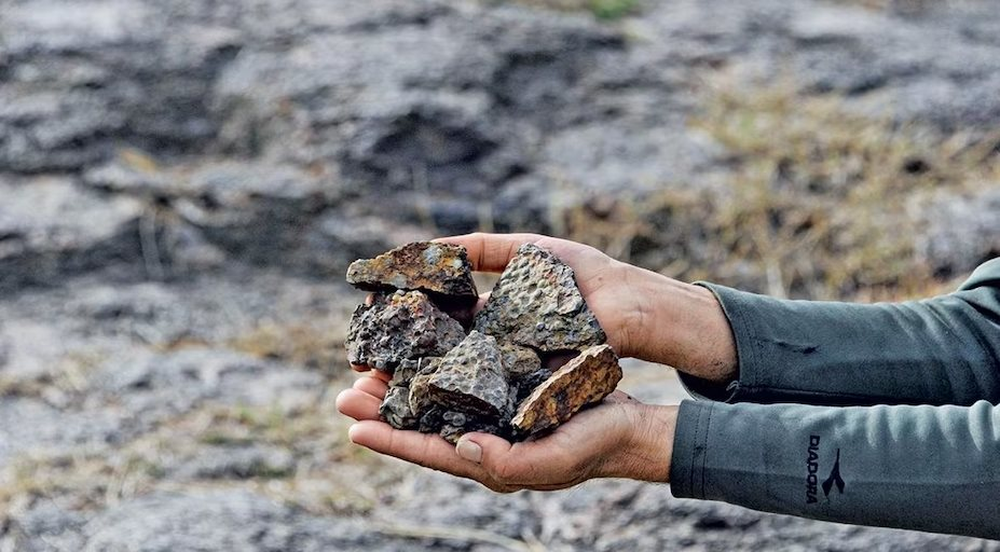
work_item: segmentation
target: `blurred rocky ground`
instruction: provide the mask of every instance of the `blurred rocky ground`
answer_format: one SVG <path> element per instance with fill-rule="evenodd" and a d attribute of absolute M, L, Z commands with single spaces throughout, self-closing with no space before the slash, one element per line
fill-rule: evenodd
<path fill-rule="evenodd" d="M 332 397 L 350 381 L 342 349 L 346 317 L 361 295 L 340 283 L 347 262 L 413 239 L 473 230 L 542 231 L 593 243 L 617 257 L 684 279 L 704 278 L 780 296 L 863 300 L 905 297 L 941 291 L 1000 247 L 1000 14 L 992 1 L 682 0 L 624 3 L 626 13 L 605 10 L 605 3 L 544 2 L 257 0 L 0 0 L 0 550 L 610 550 L 1000 550 L 985 541 L 803 521 L 716 504 L 671 499 L 666 487 L 604 480 L 561 493 L 496 495 L 465 482 L 370 455 L 349 445 Z M 667 368 L 632 364 L 625 384 L 649 401 L 676 401 L 682 396 Z"/>

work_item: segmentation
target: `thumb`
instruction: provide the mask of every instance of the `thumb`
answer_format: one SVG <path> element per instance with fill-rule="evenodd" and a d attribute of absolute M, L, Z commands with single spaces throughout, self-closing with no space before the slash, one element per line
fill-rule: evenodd
<path fill-rule="evenodd" d="M 488 466 L 495 463 L 506 455 L 510 451 L 512 444 L 503 438 L 487 433 L 474 432 L 463 435 L 456 444 L 456 450 L 459 456 L 470 461 Z"/>

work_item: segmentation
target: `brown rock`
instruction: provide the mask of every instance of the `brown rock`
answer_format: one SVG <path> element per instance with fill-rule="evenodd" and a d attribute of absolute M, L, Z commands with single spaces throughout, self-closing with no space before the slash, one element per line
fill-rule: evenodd
<path fill-rule="evenodd" d="M 475 316 L 474 329 L 502 340 L 544 351 L 579 350 L 604 343 L 606 336 L 598 321 L 588 307 L 577 286 L 572 269 L 546 250 L 532 244 L 526 244 L 521 246 L 501 276 L 484 308 Z"/>
<path fill-rule="evenodd" d="M 512 430 L 520 436 L 527 436 L 562 424 L 583 407 L 601 401 L 613 391 L 622 377 L 622 372 L 618 362 L 618 358 L 610 346 L 603 345 L 589 348 L 558 370 L 548 379 L 534 390 L 519 406 L 511 422 Z"/>
<path fill-rule="evenodd" d="M 359 305 L 353 314 L 348 333 L 346 345 L 349 361 L 354 364 L 363 364 L 391 373 L 404 360 L 445 354 L 466 337 L 461 325 L 434 305 L 424 293 L 418 291 L 400 292 L 389 295 L 379 293 L 371 305 Z"/>
<path fill-rule="evenodd" d="M 413 242 L 389 251 L 371 259 L 354 261 L 348 268 L 347 281 L 356 287 L 365 291 L 418 290 L 430 294 L 434 299 L 445 298 L 473 303 L 479 298 L 472 275 L 472 270 L 465 247 L 431 242 Z"/>

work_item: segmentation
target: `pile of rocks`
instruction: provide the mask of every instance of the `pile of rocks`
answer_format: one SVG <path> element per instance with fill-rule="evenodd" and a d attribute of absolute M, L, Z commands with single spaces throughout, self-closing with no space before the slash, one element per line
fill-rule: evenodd
<path fill-rule="evenodd" d="M 358 306 L 352 318 L 346 346 L 350 363 L 367 365 L 394 375 L 379 412 L 392 427 L 439 434 L 453 442 L 468 431 L 487 431 L 516 441 L 558 426 L 584 407 L 599 402 L 614 390 L 622 375 L 615 352 L 605 343 L 606 335 L 577 287 L 572 269 L 546 250 L 532 244 L 523 244 L 502 274 L 485 305 L 465 326 L 458 314 L 477 304 L 478 296 L 466 250 L 462 246 L 416 241 L 369 260 L 355 261 L 348 270 L 348 282 L 361 289 L 375 292 L 368 303 Z M 577 355 L 557 370 L 550 366 L 569 351 Z"/>

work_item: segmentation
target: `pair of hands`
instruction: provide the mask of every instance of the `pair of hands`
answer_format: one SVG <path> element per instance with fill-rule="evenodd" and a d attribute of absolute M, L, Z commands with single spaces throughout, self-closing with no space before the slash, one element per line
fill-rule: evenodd
<path fill-rule="evenodd" d="M 550 490 L 566 488 L 595 477 L 617 477 L 668 482 L 677 407 L 646 405 L 617 390 L 598 406 L 582 411 L 546 437 L 513 444 L 489 433 L 468 433 L 454 447 L 437 435 L 398 430 L 379 420 L 378 408 L 388 388 L 389 375 L 357 365 L 355 370 L 370 372 L 337 396 L 338 411 L 358 421 L 349 429 L 350 440 L 377 452 L 478 481 L 498 493 L 523 489 Z M 608 336 L 608 343 L 621 355 L 682 366 L 699 377 L 721 381 L 732 376 L 735 370 L 735 351 L 728 323 L 711 293 L 617 261 L 591 247 L 561 239 L 527 234 L 473 234 L 439 240 L 465 247 L 475 271 L 501 272 L 523 243 L 533 243 L 548 250 L 574 269 L 579 289 Z"/>

